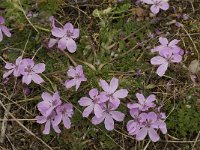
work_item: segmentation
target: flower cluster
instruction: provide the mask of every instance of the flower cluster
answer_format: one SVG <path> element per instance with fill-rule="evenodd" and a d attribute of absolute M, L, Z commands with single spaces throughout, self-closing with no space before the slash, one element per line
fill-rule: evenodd
<path fill-rule="evenodd" d="M 36 117 L 37 123 L 41 124 L 45 123 L 45 127 L 43 131 L 43 134 L 49 134 L 51 125 L 56 133 L 60 133 L 61 131 L 58 125 L 63 121 L 64 127 L 68 129 L 71 127 L 71 122 L 70 118 L 72 117 L 73 113 L 73 108 L 72 104 L 68 103 L 62 104 L 60 97 L 58 92 L 55 92 L 52 97 L 51 94 L 47 92 L 43 92 L 41 98 L 42 96 L 43 101 L 38 103 L 37 107 L 40 112 L 42 115 L 43 116 L 38 116 Z"/>
<path fill-rule="evenodd" d="M 113 76 L 109 84 L 104 80 L 100 80 L 99 84 L 103 90 L 98 92 L 98 88 L 94 88 L 89 91 L 89 97 L 82 97 L 78 102 L 80 106 L 86 107 L 81 115 L 88 118 L 90 114 L 94 114 L 91 121 L 94 125 L 98 125 L 103 121 L 106 129 L 110 131 L 115 128 L 115 121 L 121 122 L 125 119 L 125 114 L 117 110 L 121 104 L 120 99 L 127 97 L 128 91 L 124 89 L 117 90 L 119 85 L 119 80 Z M 137 140 L 143 140 L 148 134 L 151 140 L 155 142 L 160 138 L 157 132 L 160 129 L 163 134 L 167 134 L 167 130 L 165 122 L 166 116 L 160 110 L 162 106 L 158 107 L 155 103 L 156 98 L 155 95 L 151 95 L 146 98 L 141 94 L 137 93 L 136 96 L 139 102 L 127 105 L 130 110 L 130 115 L 134 118 L 127 123 L 127 129 L 130 135 L 135 135 Z M 41 124 L 45 124 L 43 134 L 50 134 L 51 125 L 56 133 L 60 133 L 59 123 L 63 122 L 65 128 L 69 129 L 71 126 L 71 121 L 70 119 L 74 113 L 72 104 L 68 103 L 62 104 L 58 91 L 52 95 L 47 92 L 43 92 L 41 96 L 43 100 L 36 105 L 41 115 L 36 116 L 37 123 Z M 12 74 L 16 77 L 22 77 L 22 82 L 28 85 L 33 81 L 37 84 L 40 84 L 45 81 L 38 75 L 45 71 L 45 64 L 43 63 L 36 64 L 32 59 L 26 58 L 18 57 L 15 63 L 6 63 L 5 68 L 8 70 L 3 74 L 3 78 L 7 78 Z M 170 63 L 180 63 L 182 59 L 183 51 L 180 47 L 177 46 L 179 40 L 174 40 L 170 42 L 165 38 L 160 37 L 159 40 L 161 44 L 150 51 L 159 53 L 159 56 L 153 57 L 151 60 L 151 64 L 159 66 L 156 72 L 159 76 L 163 76 L 165 73 Z M 77 46 L 74 40 L 78 38 L 80 33 L 79 29 L 73 27 L 72 23 L 67 23 L 62 27 L 56 27 L 54 18 L 50 17 L 52 29 L 51 33 L 54 37 L 49 39 L 48 47 L 50 48 L 57 44 L 59 49 L 63 50 L 67 49 L 71 53 L 75 53 Z M 74 86 L 77 91 L 82 81 L 88 81 L 84 74 L 82 65 L 68 68 L 67 74 L 70 79 L 66 80 L 64 84 L 68 89 Z M 140 0 L 143 2 L 152 5 L 151 10 L 155 15 L 161 10 L 159 9 L 166 10 L 170 7 L 166 0 Z M 0 17 L 0 42 L 3 38 L 2 32 L 9 37 L 11 36 L 9 29 L 3 25 L 4 21 L 3 17 Z"/>
<path fill-rule="evenodd" d="M 50 20 L 52 24 L 52 35 L 56 38 L 50 38 L 50 40 L 48 46 L 49 48 L 53 47 L 57 42 L 58 44 L 58 48 L 61 50 L 65 50 L 67 48 L 70 53 L 74 53 L 76 51 L 77 47 L 76 43 L 75 43 L 74 39 L 78 38 L 80 33 L 79 29 L 72 27 L 74 26 L 70 23 L 67 23 L 63 26 L 65 27 L 60 27 L 60 28 L 55 26 L 55 22 L 53 17 L 50 17 Z"/>
<path fill-rule="evenodd" d="M 172 63 L 180 63 L 182 60 L 182 56 L 184 53 L 184 51 L 179 47 L 177 45 L 179 41 L 180 40 L 175 39 L 170 42 L 167 39 L 167 38 L 160 37 L 159 39 L 160 45 L 151 50 L 153 52 L 158 52 L 159 54 L 159 56 L 156 56 L 151 59 L 151 64 L 153 65 L 157 65 L 159 66 L 156 72 L 159 76 L 163 76 L 165 73 L 171 62 Z"/>
<path fill-rule="evenodd" d="M 147 4 L 151 5 L 150 9 L 153 14 L 158 14 L 160 10 L 160 9 L 165 10 L 165 11 L 169 9 L 169 5 L 167 1 L 168 0 L 140 0 L 143 2 Z"/>
<path fill-rule="evenodd" d="M 79 101 L 79 104 L 82 106 L 86 107 L 84 111 L 83 112 L 83 117 L 87 117 L 92 113 L 94 113 L 94 117 L 92 119 L 92 123 L 96 125 L 99 124 L 104 121 L 105 127 L 108 130 L 113 130 L 114 128 L 114 120 L 118 121 L 120 122 L 124 120 L 125 115 L 122 113 L 115 110 L 119 107 L 120 103 L 120 98 L 124 98 L 128 95 L 128 91 L 125 89 L 117 90 L 118 86 L 118 79 L 114 78 L 111 79 L 110 85 L 104 80 L 100 80 L 100 84 L 102 88 L 104 91 L 99 93 L 97 89 L 95 88 L 90 90 L 89 93 L 90 98 L 86 97 L 82 97 Z"/>
<path fill-rule="evenodd" d="M 22 59 L 21 55 L 20 57 L 17 58 L 15 64 L 13 63 L 6 63 L 5 68 L 9 71 L 7 71 L 3 74 L 3 78 L 7 78 L 8 77 L 12 74 L 16 77 L 18 77 L 22 75 L 22 82 L 28 85 L 29 83 L 30 85 L 31 81 L 35 82 L 36 84 L 40 84 L 45 81 L 37 74 L 39 74 L 45 71 L 45 64 L 43 63 L 35 64 L 33 60 L 28 58 Z"/>
<path fill-rule="evenodd" d="M 156 98 L 155 95 L 151 95 L 146 98 L 141 94 L 137 93 L 136 96 L 138 100 L 138 103 L 128 104 L 127 106 L 130 110 L 130 114 L 133 119 L 133 120 L 128 121 L 127 125 L 127 129 L 130 135 L 135 135 L 137 140 L 143 140 L 147 135 L 148 134 L 151 140 L 154 142 L 158 141 L 160 138 L 158 134 L 157 135 L 157 131 L 159 128 L 164 135 L 165 133 L 166 135 L 167 131 L 165 120 L 166 118 L 165 113 L 164 113 L 160 111 L 161 107 L 158 107 L 155 103 Z"/>
<path fill-rule="evenodd" d="M 2 16 L 0 16 L 0 43 L 3 40 L 3 33 L 8 37 L 11 37 L 11 33 L 10 33 L 10 30 L 4 24 L 5 23 L 5 19 Z M 4 32 L 2 33 L 2 32 Z"/>

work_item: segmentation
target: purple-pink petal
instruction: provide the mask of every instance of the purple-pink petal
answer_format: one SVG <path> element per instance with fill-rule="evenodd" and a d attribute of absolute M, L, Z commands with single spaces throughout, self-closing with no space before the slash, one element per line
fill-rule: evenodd
<path fill-rule="evenodd" d="M 50 120 L 48 120 L 45 125 L 45 127 L 43 131 L 43 134 L 49 134 L 50 132 L 50 124 L 51 126 Z"/>
<path fill-rule="evenodd" d="M 94 108 L 94 105 L 92 104 L 90 105 L 84 109 L 83 113 L 82 114 L 83 117 L 88 117 L 92 112 Z"/>
<path fill-rule="evenodd" d="M 101 121 L 102 123 L 105 118 L 105 114 L 103 115 L 101 116 L 103 117 L 97 118 L 95 115 L 92 119 L 92 124 L 96 125 L 101 123 Z"/>
<path fill-rule="evenodd" d="M 32 79 L 36 84 L 40 84 L 44 82 L 44 81 L 38 74 L 34 73 L 32 73 Z"/>
<path fill-rule="evenodd" d="M 69 67 L 69 71 L 68 69 L 67 74 L 69 77 L 75 77 L 76 75 L 76 71 L 73 67 Z"/>
<path fill-rule="evenodd" d="M 47 102 L 52 101 L 53 97 L 47 92 L 43 92 L 41 96 L 43 100 Z"/>
<path fill-rule="evenodd" d="M 140 129 L 137 134 L 136 137 L 137 140 L 140 141 L 144 139 L 147 135 L 148 129 L 144 127 L 145 128 Z"/>
<path fill-rule="evenodd" d="M 58 126 L 52 126 L 55 132 L 57 133 L 61 133 L 61 131 Z"/>
<path fill-rule="evenodd" d="M 168 41 L 167 38 L 161 37 L 160 36 L 159 41 L 161 44 L 161 45 L 166 46 L 168 45 Z"/>
<path fill-rule="evenodd" d="M 42 116 L 36 116 L 36 122 L 40 124 L 42 124 L 46 122 L 47 121 L 46 117 Z"/>
<path fill-rule="evenodd" d="M 45 71 L 45 64 L 43 63 L 38 63 L 40 64 L 36 64 L 33 68 L 32 70 L 36 73 L 41 73 Z"/>
<path fill-rule="evenodd" d="M 13 63 L 6 63 L 5 68 L 8 69 L 12 69 L 16 67 Z"/>
<path fill-rule="evenodd" d="M 103 111 L 100 105 L 99 104 L 95 104 L 94 107 L 94 113 L 97 118 L 98 118 L 102 117 Z"/>
<path fill-rule="evenodd" d="M 93 99 L 98 95 L 98 91 L 97 88 L 94 88 L 89 91 L 89 96 Z"/>
<path fill-rule="evenodd" d="M 65 31 L 71 31 L 69 32 L 73 33 L 74 28 L 72 24 L 70 23 L 66 23 L 64 26 Z"/>
<path fill-rule="evenodd" d="M 12 74 L 14 70 L 13 69 L 8 71 L 6 71 L 3 75 L 4 80 L 6 78 Z"/>
<path fill-rule="evenodd" d="M 156 100 L 156 96 L 153 94 L 149 95 L 146 99 L 146 103 L 149 103 L 147 104 L 151 103 Z"/>
<path fill-rule="evenodd" d="M 0 30 L 0 43 L 3 39 L 3 35 L 1 29 Z"/>
<path fill-rule="evenodd" d="M 119 82 L 117 78 L 113 77 L 110 82 L 110 88 L 109 89 L 110 93 L 109 91 L 110 94 L 115 92 L 118 87 L 118 82 Z"/>
<path fill-rule="evenodd" d="M 82 97 L 78 102 L 80 106 L 87 106 L 91 105 L 92 101 L 90 98 L 86 97 Z"/>
<path fill-rule="evenodd" d="M 180 40 L 175 39 L 171 41 L 168 46 L 172 47 L 177 45 L 180 41 Z"/>
<path fill-rule="evenodd" d="M 152 112 L 149 112 L 147 115 L 147 120 L 153 122 L 155 122 L 157 119 L 157 117 L 156 113 Z"/>
<path fill-rule="evenodd" d="M 160 65 L 167 62 L 168 61 L 164 58 L 160 56 L 156 56 L 151 59 L 151 64 L 154 65 Z"/>
<path fill-rule="evenodd" d="M 157 142 L 160 138 L 156 131 L 154 130 L 156 129 L 150 128 L 149 127 L 148 133 L 150 138 L 153 142 Z"/>
<path fill-rule="evenodd" d="M 150 10 L 151 10 L 153 14 L 158 14 L 160 9 L 158 6 L 154 5 L 153 4 L 150 8 Z"/>
<path fill-rule="evenodd" d="M 56 115 L 52 121 L 52 125 L 54 126 L 58 126 L 60 123 L 62 119 L 62 115 Z"/>
<path fill-rule="evenodd" d="M 76 92 L 80 86 L 81 82 L 81 80 L 76 80 Z"/>
<path fill-rule="evenodd" d="M 104 125 L 105 123 L 105 128 L 110 131 L 114 129 L 114 121 L 112 117 L 108 114 L 107 114 L 105 118 Z"/>
<path fill-rule="evenodd" d="M 77 46 L 74 40 L 73 39 L 69 39 L 64 42 L 66 42 L 66 46 L 68 50 L 70 53 L 74 53 L 76 51 L 77 47 Z"/>
<path fill-rule="evenodd" d="M 58 39 L 50 38 L 48 45 L 49 48 L 53 47 L 58 41 Z"/>
<path fill-rule="evenodd" d="M 63 119 L 63 123 L 65 127 L 65 128 L 69 129 L 71 126 L 71 122 L 69 118 L 69 117 L 64 116 Z"/>
<path fill-rule="evenodd" d="M 5 19 L 1 16 L 0 17 L 0 24 L 4 24 L 5 23 Z"/>
<path fill-rule="evenodd" d="M 0 28 L 4 34 L 8 37 L 11 37 L 11 34 L 9 29 L 5 26 L 1 25 Z"/>
<path fill-rule="evenodd" d="M 113 95 L 114 97 L 119 98 L 123 98 L 127 97 L 128 93 L 129 92 L 125 89 L 120 89 L 122 90 L 117 90 Z"/>
<path fill-rule="evenodd" d="M 178 63 L 182 61 L 182 56 L 178 54 L 174 54 L 173 56 L 172 54 L 171 61 L 174 62 Z"/>
<path fill-rule="evenodd" d="M 31 83 L 32 77 L 31 75 L 24 75 L 22 78 L 22 82 L 28 85 Z"/>
<path fill-rule="evenodd" d="M 75 84 L 76 86 L 76 80 L 74 79 L 70 80 L 66 80 L 65 82 L 65 86 L 66 88 L 70 88 L 74 86 Z"/>
<path fill-rule="evenodd" d="M 74 39 L 78 38 L 80 34 L 80 30 L 78 29 L 74 29 L 73 31 L 73 35 L 71 37 Z"/>
<path fill-rule="evenodd" d="M 58 42 L 58 48 L 61 50 L 65 50 L 67 47 L 67 40 L 64 36 L 64 38 L 61 38 Z"/>
<path fill-rule="evenodd" d="M 109 87 L 108 83 L 104 80 L 100 80 L 100 84 L 102 88 L 105 92 L 109 92 Z"/>
<path fill-rule="evenodd" d="M 120 103 L 120 100 L 117 98 L 111 98 L 109 99 L 110 103 L 112 103 L 116 108 L 119 107 Z"/>
<path fill-rule="evenodd" d="M 165 10 L 169 9 L 169 3 L 167 2 L 161 2 L 160 5 L 160 9 Z"/>
<path fill-rule="evenodd" d="M 136 135 L 138 132 L 140 128 L 139 124 L 133 120 L 129 120 L 131 121 L 128 121 L 127 126 L 127 131 L 128 131 L 130 135 Z"/>
<path fill-rule="evenodd" d="M 145 100 L 145 98 L 143 94 L 137 93 L 136 92 L 136 96 L 140 104 L 144 104 Z"/>
<path fill-rule="evenodd" d="M 53 99 L 57 101 L 60 101 L 60 97 L 58 91 L 56 91 L 53 95 Z"/>
<path fill-rule="evenodd" d="M 111 111 L 110 113 L 113 119 L 120 122 L 124 120 L 125 115 L 122 113 L 118 111 Z"/>
<path fill-rule="evenodd" d="M 154 4 L 154 1 L 152 0 L 140 0 L 143 2 L 147 4 Z"/>
<path fill-rule="evenodd" d="M 65 35 L 65 33 L 64 29 L 55 27 L 52 29 L 52 35 L 56 37 L 61 38 Z"/>
<path fill-rule="evenodd" d="M 163 64 L 159 66 L 156 72 L 161 78 L 165 73 L 168 67 L 168 63 L 163 63 Z"/>

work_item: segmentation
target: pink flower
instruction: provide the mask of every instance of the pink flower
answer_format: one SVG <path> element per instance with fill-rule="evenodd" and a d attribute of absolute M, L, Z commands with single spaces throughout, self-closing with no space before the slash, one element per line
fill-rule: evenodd
<path fill-rule="evenodd" d="M 134 109 L 132 108 L 137 109 L 139 109 L 141 111 L 145 111 L 149 109 L 150 108 L 155 107 L 154 101 L 156 100 L 155 94 L 154 96 L 153 94 L 149 96 L 146 98 L 145 98 L 143 94 L 137 93 L 136 92 L 136 96 L 139 102 L 140 103 L 129 104 L 127 105 L 129 109 Z"/>
<path fill-rule="evenodd" d="M 167 49 L 164 50 L 166 51 L 162 51 L 162 56 L 156 56 L 151 59 L 151 64 L 154 65 L 159 65 L 159 66 L 156 72 L 159 76 L 163 76 L 165 73 L 167 69 L 171 62 L 172 63 L 180 63 L 182 60 L 182 56 L 178 54 L 173 54 L 171 50 Z"/>
<path fill-rule="evenodd" d="M 106 129 L 110 131 L 114 129 L 114 120 L 121 122 L 124 120 L 125 115 L 122 113 L 118 111 L 114 111 L 118 108 L 109 103 L 108 105 L 104 104 L 102 106 L 103 114 L 102 112 L 102 117 L 98 118 L 95 115 L 92 119 L 92 123 L 95 125 L 99 124 L 104 121 L 105 127 Z"/>
<path fill-rule="evenodd" d="M 131 109 L 130 112 L 130 114 L 133 118 L 133 120 L 129 120 L 127 124 L 127 130 L 130 136 L 131 135 L 136 135 L 139 131 L 141 127 L 140 123 L 144 121 L 144 119 L 145 119 L 147 118 L 143 118 L 143 114 L 140 114 L 138 109 Z"/>
<path fill-rule="evenodd" d="M 127 106 L 130 110 L 130 114 L 133 119 L 128 121 L 127 126 L 127 130 L 130 136 L 131 135 L 136 135 L 136 139 L 139 140 L 139 141 L 144 139 L 147 135 L 148 134 L 151 140 L 154 142 L 158 141 L 160 137 L 159 136 L 157 133 L 157 130 L 160 129 L 163 134 L 166 134 L 167 133 L 167 129 L 165 121 L 166 118 L 165 113 L 161 112 L 161 106 L 158 107 L 154 102 L 156 98 L 155 99 L 155 95 L 151 95 L 145 99 L 143 95 L 138 93 L 135 95 L 138 97 L 139 103 L 129 104 Z"/>
<path fill-rule="evenodd" d="M 74 53 L 76 51 L 77 47 L 76 43 L 75 43 L 74 39 L 78 38 L 80 33 L 79 29 L 72 27 L 74 26 L 70 23 L 66 23 L 64 26 L 64 27 L 59 28 L 55 26 L 54 21 L 54 20 L 51 16 L 50 20 L 52 23 L 53 28 L 52 31 L 52 35 L 56 37 L 56 39 L 52 38 L 50 40 L 48 45 L 49 47 L 53 47 L 57 42 L 58 44 L 58 48 L 61 50 L 65 50 L 67 48 L 69 52 Z"/>
<path fill-rule="evenodd" d="M 89 93 L 90 98 L 86 97 L 83 97 L 78 101 L 79 105 L 83 106 L 87 106 L 83 112 L 83 117 L 88 117 L 93 111 L 95 115 L 98 118 L 102 117 L 103 109 L 102 111 L 101 104 L 108 100 L 106 96 L 104 94 L 100 94 L 99 96 L 98 91 L 96 88 L 94 88 L 90 90 Z"/>
<path fill-rule="evenodd" d="M 5 19 L 2 16 L 0 16 L 0 43 L 3 40 L 3 33 L 8 37 L 11 37 L 11 34 L 9 30 L 4 24 L 5 23 Z M 4 32 L 2 33 L 2 32 Z"/>
<path fill-rule="evenodd" d="M 71 126 L 71 122 L 70 118 L 72 117 L 73 113 L 73 108 L 72 104 L 68 103 L 64 104 L 60 106 L 59 105 L 56 109 L 57 114 L 58 114 L 57 116 L 62 119 L 59 120 L 63 120 L 63 125 L 64 123 L 65 128 L 69 129 Z"/>
<path fill-rule="evenodd" d="M 183 18 L 184 20 L 188 20 L 189 18 L 190 17 L 186 14 L 183 14 Z"/>
<path fill-rule="evenodd" d="M 36 116 L 36 122 L 40 124 L 41 124 L 45 123 L 45 127 L 43 131 L 43 134 L 49 134 L 50 132 L 50 126 L 52 125 L 53 128 L 56 133 L 60 133 L 61 131 L 58 126 L 58 125 L 60 122 L 60 117 L 57 116 L 55 112 L 56 111 L 52 111 L 50 115 L 48 116 Z"/>
<path fill-rule="evenodd" d="M 118 79 L 114 77 L 113 77 L 111 81 L 110 80 L 110 85 L 104 80 L 100 80 L 100 84 L 102 88 L 105 92 L 106 95 L 111 103 L 117 107 L 120 105 L 120 100 L 118 99 L 127 97 L 128 93 L 129 92 L 125 89 L 117 90 L 118 86 Z"/>
<path fill-rule="evenodd" d="M 9 70 L 10 71 L 8 71 L 3 74 L 3 78 L 7 78 L 9 76 L 13 73 L 13 74 L 15 77 L 19 77 L 21 74 L 19 68 L 20 63 L 21 65 L 22 57 L 21 56 L 17 58 L 15 64 L 11 63 L 6 63 L 5 68 Z"/>
<path fill-rule="evenodd" d="M 165 0 L 140 0 L 143 2 L 147 4 L 153 5 L 150 7 L 151 12 L 155 14 L 158 14 L 160 10 L 160 9 L 165 10 L 169 9 L 169 5 L 167 1 Z"/>
<path fill-rule="evenodd" d="M 54 109 L 60 105 L 61 105 L 61 102 L 60 97 L 58 92 L 55 92 L 52 97 L 48 92 L 43 92 L 41 98 L 42 96 L 43 101 L 39 103 L 38 104 L 37 106 L 39 111 L 40 111 L 42 115 L 46 116 L 46 117 L 50 115 Z"/>
<path fill-rule="evenodd" d="M 28 59 L 23 59 L 20 66 L 20 71 L 23 76 L 22 78 L 22 82 L 27 84 L 27 85 L 31 83 L 32 79 L 36 84 L 40 84 L 45 81 L 37 74 L 44 72 L 45 70 L 45 65 L 44 63 L 40 63 L 35 65 L 34 61 L 31 59 L 26 58 Z"/>
<path fill-rule="evenodd" d="M 166 117 L 165 113 L 164 113 L 160 111 L 161 107 L 158 107 L 157 110 L 156 115 L 157 113 L 157 123 L 156 121 L 157 128 L 159 128 L 163 134 L 166 134 L 167 133 L 167 129 L 165 121 Z"/>
<path fill-rule="evenodd" d="M 178 22 L 177 22 L 174 24 L 178 27 L 184 27 L 184 25 L 182 23 Z"/>
<path fill-rule="evenodd" d="M 160 37 L 159 40 L 159 41 L 161 45 L 158 46 L 151 50 L 151 52 L 159 52 L 160 55 L 163 55 L 163 51 L 164 53 L 166 49 L 168 49 L 174 54 L 182 54 L 183 52 L 183 50 L 179 47 L 176 45 L 178 44 L 180 40 L 175 39 L 170 42 L 169 42 L 167 38 Z"/>
<path fill-rule="evenodd" d="M 136 135 L 136 139 L 139 140 L 139 141 L 144 139 L 147 135 L 148 134 L 151 140 L 154 142 L 158 141 L 160 138 L 155 129 L 157 129 L 156 120 L 157 122 L 157 115 L 153 112 L 151 112 L 147 114 L 146 113 L 142 114 L 144 115 L 143 118 L 146 118 L 144 122 L 142 124 L 142 128 L 138 131 Z"/>
<path fill-rule="evenodd" d="M 74 79 L 69 80 L 66 80 L 65 83 L 66 88 L 70 88 L 74 86 L 76 86 L 76 92 L 80 86 L 80 85 L 82 81 L 87 81 L 87 79 L 84 74 L 82 67 L 82 65 L 78 65 L 76 68 L 70 67 L 70 68 L 67 72 L 68 76 Z"/>

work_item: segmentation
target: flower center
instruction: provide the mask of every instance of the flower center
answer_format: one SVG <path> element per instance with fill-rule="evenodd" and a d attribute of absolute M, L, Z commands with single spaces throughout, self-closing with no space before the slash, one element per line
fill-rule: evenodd
<path fill-rule="evenodd" d="M 54 100 L 52 103 L 53 106 L 56 106 L 57 104 L 57 100 Z"/>
<path fill-rule="evenodd" d="M 73 37 L 73 33 L 68 30 L 67 30 L 66 35 L 69 39 L 72 35 Z"/>
<path fill-rule="evenodd" d="M 74 78 L 78 79 L 81 78 L 81 75 L 77 73 Z"/>
<path fill-rule="evenodd" d="M 96 97 L 93 99 L 94 103 L 96 103 L 101 99 L 97 97 Z"/>
<path fill-rule="evenodd" d="M 62 109 L 61 112 L 63 115 L 67 112 L 66 109 Z"/>
<path fill-rule="evenodd" d="M 30 73 L 32 70 L 31 66 L 29 65 L 28 64 L 26 69 L 25 67 L 25 72 L 26 72 Z"/>
<path fill-rule="evenodd" d="M 158 6 L 160 5 L 161 1 L 159 0 L 155 2 L 155 5 Z"/>

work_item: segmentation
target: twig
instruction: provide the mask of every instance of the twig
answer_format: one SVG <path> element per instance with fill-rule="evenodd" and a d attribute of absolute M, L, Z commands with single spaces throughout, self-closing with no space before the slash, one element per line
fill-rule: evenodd
<path fill-rule="evenodd" d="M 4 118 L 6 119 L 0 119 L 0 121 L 4 121 L 2 122 L 7 121 L 17 121 L 15 120 L 22 121 L 36 121 L 36 119 L 16 119 L 18 118 L 14 119 L 10 119 Z"/>
<path fill-rule="evenodd" d="M 200 131 L 199 131 L 197 136 L 193 145 L 192 150 L 195 150 L 195 146 L 197 142 L 200 135 Z"/>
<path fill-rule="evenodd" d="M 67 52 L 63 51 L 60 52 L 63 52 L 64 55 L 68 57 L 71 62 L 72 62 L 74 66 L 77 66 L 77 64 L 73 59 Z"/>
<path fill-rule="evenodd" d="M 151 141 L 149 139 L 149 141 L 146 145 L 143 150 L 146 150 L 148 147 Z"/>
<path fill-rule="evenodd" d="M 7 63 L 3 58 L 1 55 L 0 58 L 4 63 Z"/>
<path fill-rule="evenodd" d="M 6 109 L 8 110 L 8 111 L 5 111 L 4 116 L 4 118 L 2 122 L 1 133 L 0 138 L 0 142 L 3 143 L 4 143 L 6 129 L 7 127 L 7 122 L 8 118 L 7 120 L 8 116 L 8 112 L 9 110 L 10 111 L 11 105 L 8 105 Z"/>
<path fill-rule="evenodd" d="M 33 56 L 32 59 L 33 60 L 38 52 L 43 46 L 41 45 L 36 51 Z"/>
<path fill-rule="evenodd" d="M 22 56 L 21 54 L 22 58 L 24 54 L 28 44 L 31 33 L 31 31 L 29 34 L 26 42 L 24 48 L 22 52 Z"/>
<path fill-rule="evenodd" d="M 198 60 L 199 62 L 200 59 L 199 52 L 193 40 L 187 30 L 183 27 L 183 29 L 186 33 L 191 41 L 194 47 L 196 52 L 197 52 Z"/>

